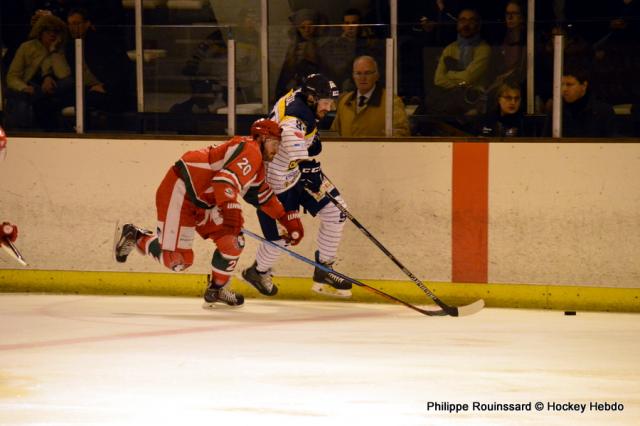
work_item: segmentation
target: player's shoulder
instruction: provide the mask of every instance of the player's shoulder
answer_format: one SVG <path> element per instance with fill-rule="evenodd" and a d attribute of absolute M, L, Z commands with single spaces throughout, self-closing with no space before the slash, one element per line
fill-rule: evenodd
<path fill-rule="evenodd" d="M 298 118 L 299 119 L 306 123 L 310 123 L 315 121 L 315 117 L 313 112 L 300 96 L 296 96 L 293 101 L 288 104 L 285 109 L 285 116 Z"/>
<path fill-rule="evenodd" d="M 262 154 L 260 146 L 257 141 L 250 137 L 237 137 L 237 146 L 239 150 L 236 155 L 240 156 L 241 155 L 247 157 L 250 161 L 255 162 L 262 162 Z"/>

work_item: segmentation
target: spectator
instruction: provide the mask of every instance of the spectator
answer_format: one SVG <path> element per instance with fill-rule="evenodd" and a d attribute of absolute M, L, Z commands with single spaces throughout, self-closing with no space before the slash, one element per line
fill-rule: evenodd
<path fill-rule="evenodd" d="M 66 102 L 72 91 L 71 71 L 62 51 L 66 33 L 66 26 L 62 20 L 52 15 L 43 15 L 34 25 L 29 35 L 29 40 L 20 45 L 10 66 L 7 76 L 7 121 L 11 127 L 31 127 L 34 123 L 45 129 L 50 130 L 58 126 L 59 120 L 59 112 Z"/>
<path fill-rule="evenodd" d="M 557 35 L 564 35 L 564 61 L 568 63 L 571 62 L 581 61 L 592 56 L 591 46 L 570 26 L 555 26 L 550 31 L 542 33 L 540 42 L 536 43 L 535 66 L 535 72 L 534 76 L 535 80 L 536 96 L 539 97 L 539 103 L 538 112 L 547 113 L 551 112 L 552 100 L 552 88 L 553 74 L 554 52 L 554 37 Z"/>
<path fill-rule="evenodd" d="M 293 26 L 290 31 L 291 41 L 286 53 L 285 58 L 276 86 L 276 98 L 282 96 L 289 90 L 299 85 L 301 79 L 305 76 L 320 72 L 320 57 L 318 48 L 317 25 L 319 21 L 319 16 L 316 11 L 309 9 L 300 9 L 292 14 L 289 19 Z"/>
<path fill-rule="evenodd" d="M 260 40 L 259 27 L 260 17 L 259 12 L 254 9 L 248 8 L 244 8 L 239 11 L 237 17 L 238 25 L 235 30 L 236 50 L 236 60 L 237 86 L 240 93 L 240 102 L 260 102 L 261 94 L 261 78 L 260 67 L 256 65 L 260 63 Z"/>
<path fill-rule="evenodd" d="M 353 61 L 353 77 L 357 90 L 342 95 L 338 102 L 336 117 L 330 129 L 337 132 L 344 137 L 371 136 L 385 136 L 385 89 L 377 83 L 379 79 L 378 67 L 374 58 L 370 56 L 360 56 Z M 410 136 L 409 125 L 402 100 L 398 96 L 394 96 L 393 109 L 393 136 Z"/>
<path fill-rule="evenodd" d="M 399 46 L 398 63 L 399 73 L 398 90 L 400 95 L 414 104 L 419 104 L 424 97 L 429 95 L 433 88 L 434 75 L 438 59 L 444 47 L 456 38 L 456 22 L 459 11 L 459 0 L 431 0 L 418 2 L 398 2 L 398 42 Z"/>
<path fill-rule="evenodd" d="M 640 40 L 640 0 L 615 0 L 604 5 L 595 19 L 598 28 L 593 29 L 598 38 L 594 43 L 594 64 L 591 75 L 593 85 L 597 90 L 598 98 L 612 104 L 618 104 L 637 103 L 640 96 L 640 86 L 636 74 L 640 60 L 640 50 L 638 46 L 638 40 Z"/>
<path fill-rule="evenodd" d="M 343 21 L 341 27 L 341 34 L 333 37 L 328 37 L 326 41 L 322 43 L 321 50 L 321 54 L 324 72 L 323 73 L 336 83 L 341 92 L 353 90 L 354 86 L 351 77 L 353 60 L 358 56 L 367 54 L 375 57 L 380 55 L 381 51 L 377 45 L 370 27 L 362 25 L 362 20 L 361 13 L 356 9 L 347 9 L 343 14 Z"/>
<path fill-rule="evenodd" d="M 569 63 L 564 70 L 562 78 L 562 96 L 563 100 L 562 113 L 562 137 L 612 137 L 616 135 L 615 122 L 615 115 L 612 106 L 597 99 L 591 92 L 587 70 L 578 63 Z M 548 117 L 545 132 L 547 136 L 551 136 L 551 117 Z"/>
<path fill-rule="evenodd" d="M 521 84 L 524 81 L 526 73 L 526 47 L 525 26 L 526 18 L 524 9 L 520 0 L 509 0 L 505 7 L 505 31 L 501 44 L 494 49 L 492 61 L 492 68 L 496 76 L 494 80 L 500 84 L 506 80 L 515 81 Z"/>
<path fill-rule="evenodd" d="M 428 108 L 431 112 L 455 115 L 466 114 L 476 107 L 475 101 L 479 98 L 478 94 L 484 91 L 487 83 L 489 62 L 492 48 L 481 38 L 480 32 L 481 26 L 481 18 L 477 11 L 470 9 L 463 9 L 459 14 L 457 23 L 458 39 L 445 48 L 439 60 L 434 79 L 436 87 L 432 95 L 426 100 Z"/>
<path fill-rule="evenodd" d="M 511 82 L 505 82 L 497 89 L 497 106 L 489 111 L 482 121 L 479 131 L 479 135 L 490 137 L 512 137 L 525 136 L 525 130 L 524 119 L 521 107 L 522 99 L 520 86 Z"/>
<path fill-rule="evenodd" d="M 86 9 L 70 9 L 67 19 L 70 34 L 75 39 L 83 39 L 83 51 L 84 55 L 83 68 L 83 81 L 86 89 L 85 103 L 88 108 L 111 112 L 115 112 L 130 109 L 133 103 L 133 90 L 129 90 L 133 69 L 126 53 L 119 43 L 112 43 L 110 37 L 105 37 L 92 23 Z M 73 44 L 69 43 L 66 49 L 67 63 L 75 63 L 75 49 Z"/>

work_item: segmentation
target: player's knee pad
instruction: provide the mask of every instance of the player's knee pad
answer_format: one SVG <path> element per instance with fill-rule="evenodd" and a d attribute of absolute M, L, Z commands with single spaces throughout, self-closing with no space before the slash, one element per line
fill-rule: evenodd
<path fill-rule="evenodd" d="M 217 247 L 217 249 L 227 257 L 239 257 L 243 250 L 245 245 L 244 235 L 237 235 L 227 234 L 215 239 L 215 243 Z"/>
<path fill-rule="evenodd" d="M 332 203 L 325 205 L 318 213 L 318 216 L 323 224 L 344 224 L 347 218 L 346 214 L 345 214 L 336 206 Z M 345 207 L 346 209 L 346 204 L 341 198 L 337 198 Z"/>
<path fill-rule="evenodd" d="M 194 254 L 192 250 L 187 250 L 173 251 L 163 250 L 161 254 L 162 263 L 168 268 L 174 271 L 182 271 L 186 269 L 192 265 L 194 258 Z"/>

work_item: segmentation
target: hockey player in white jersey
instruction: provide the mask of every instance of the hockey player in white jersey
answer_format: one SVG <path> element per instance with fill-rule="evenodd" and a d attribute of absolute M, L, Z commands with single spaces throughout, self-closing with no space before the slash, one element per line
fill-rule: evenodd
<path fill-rule="evenodd" d="M 316 194 L 327 188 L 319 163 L 312 158 L 320 154 L 322 147 L 317 128 L 317 121 L 321 119 L 331 110 L 338 98 L 339 91 L 334 83 L 321 74 L 312 74 L 305 78 L 300 88 L 291 91 L 277 101 L 269 117 L 282 127 L 282 141 L 278 152 L 271 163 L 267 164 L 267 182 L 276 194 L 287 211 L 298 210 L 302 206 L 311 215 L 320 219 L 320 226 L 317 242 L 316 261 L 328 267 L 332 266 L 335 261 L 346 218 L 334 204 L 325 196 L 315 198 L 308 193 L 307 189 Z M 282 251 L 266 243 L 259 245 L 253 265 L 242 272 L 243 278 L 265 295 L 272 296 L 277 293 L 277 288 L 272 281 L 272 268 Z M 332 274 L 316 268 L 314 272 L 312 290 L 317 293 L 331 296 L 347 298 L 351 296 L 351 284 Z M 284 245 L 285 241 L 280 238 L 276 221 L 258 211 L 258 216 L 265 239 Z M 336 187 L 329 187 L 330 193 L 346 206 Z"/>

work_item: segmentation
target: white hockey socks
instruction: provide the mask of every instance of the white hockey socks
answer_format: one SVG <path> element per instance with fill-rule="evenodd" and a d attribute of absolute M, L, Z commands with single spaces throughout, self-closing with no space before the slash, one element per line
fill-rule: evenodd
<path fill-rule="evenodd" d="M 319 261 L 325 263 L 331 263 L 335 260 L 345 224 L 346 218 L 333 203 L 329 203 L 318 212 L 318 216 L 321 222 L 317 239 L 317 243 L 319 254 Z M 342 200 L 341 195 L 335 198 L 346 207 L 346 203 Z"/>

